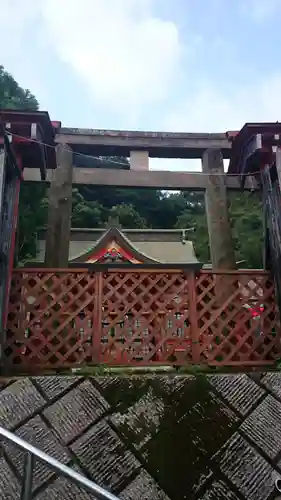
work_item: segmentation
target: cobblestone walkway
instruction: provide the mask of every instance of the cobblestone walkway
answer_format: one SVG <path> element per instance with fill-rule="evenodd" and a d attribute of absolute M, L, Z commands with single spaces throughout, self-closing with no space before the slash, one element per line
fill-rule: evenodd
<path fill-rule="evenodd" d="M 0 424 L 31 443 L 109 489 L 125 500 L 271 500 L 278 497 L 274 490 L 272 474 L 276 471 L 281 474 L 281 374 L 268 373 L 253 377 L 246 375 L 224 375 L 191 377 L 183 376 L 127 377 L 43 377 L 25 378 L 3 383 L 0 392 Z M 88 500 L 92 497 L 55 475 L 43 465 L 37 463 L 34 480 L 34 499 L 39 500 Z M 22 473 L 22 454 L 9 443 L 4 442 L 1 449 L 0 466 L 0 499 L 10 500 L 19 499 L 19 479 Z"/>

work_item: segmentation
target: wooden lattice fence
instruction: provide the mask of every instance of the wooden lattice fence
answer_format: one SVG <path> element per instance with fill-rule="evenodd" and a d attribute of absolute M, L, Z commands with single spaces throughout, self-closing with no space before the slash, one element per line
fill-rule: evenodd
<path fill-rule="evenodd" d="M 203 364 L 233 366 L 266 365 L 273 364 L 280 356 L 280 328 L 272 281 L 265 271 L 231 271 L 227 273 L 217 273 L 202 271 L 196 276 L 193 271 L 183 272 L 179 270 L 122 270 L 91 272 L 81 269 L 46 270 L 25 269 L 14 271 L 11 290 L 6 341 L 4 347 L 6 365 L 28 370 L 55 368 L 69 368 L 85 364 L 128 365 L 170 365 Z"/>

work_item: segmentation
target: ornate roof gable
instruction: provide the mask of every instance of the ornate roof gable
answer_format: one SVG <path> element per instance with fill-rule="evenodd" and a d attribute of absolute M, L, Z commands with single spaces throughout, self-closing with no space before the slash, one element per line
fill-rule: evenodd
<path fill-rule="evenodd" d="M 123 234 L 121 230 L 116 227 L 112 227 L 102 235 L 100 239 L 85 253 L 72 260 L 72 262 L 96 263 L 115 262 L 125 262 L 137 264 L 148 263 L 154 263 L 158 262 L 145 255 L 141 254 L 128 238 Z"/>

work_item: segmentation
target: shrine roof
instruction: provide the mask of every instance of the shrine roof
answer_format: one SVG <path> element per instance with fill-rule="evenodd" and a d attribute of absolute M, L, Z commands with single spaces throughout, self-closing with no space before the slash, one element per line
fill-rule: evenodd
<path fill-rule="evenodd" d="M 170 230 L 126 229 L 122 230 L 116 227 L 106 229 L 72 229 L 69 254 L 69 262 L 88 262 L 93 258 L 92 263 L 102 249 L 105 249 L 110 243 L 115 242 L 126 252 L 139 262 L 150 264 L 156 263 L 171 264 L 194 264 L 198 263 L 192 242 L 188 240 L 183 240 L 183 230 Z M 37 262 L 44 261 L 45 241 L 45 233 L 41 232 L 38 237 L 39 251 Z"/>

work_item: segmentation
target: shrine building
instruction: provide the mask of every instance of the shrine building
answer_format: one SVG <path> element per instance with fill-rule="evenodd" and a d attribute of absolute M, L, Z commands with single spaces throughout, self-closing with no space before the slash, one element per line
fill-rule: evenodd
<path fill-rule="evenodd" d="M 107 228 L 83 229 L 72 229 L 69 250 L 69 265 L 82 264 L 106 263 L 155 264 L 194 265 L 199 264 L 195 254 L 193 243 L 186 239 L 187 230 L 177 229 L 121 229 L 117 224 Z M 37 238 L 37 244 L 38 252 L 36 258 L 32 262 L 43 265 L 45 253 L 45 242 L 46 230 L 39 230 Z M 27 265 L 31 265 L 30 261 Z"/>

